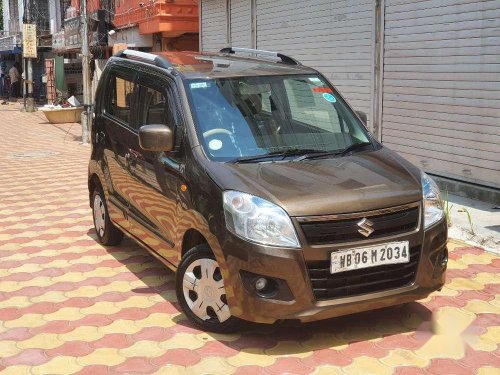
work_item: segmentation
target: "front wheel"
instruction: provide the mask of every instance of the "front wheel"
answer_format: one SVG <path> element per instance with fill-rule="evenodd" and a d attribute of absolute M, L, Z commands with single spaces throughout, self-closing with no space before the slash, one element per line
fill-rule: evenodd
<path fill-rule="evenodd" d="M 210 248 L 206 245 L 198 245 L 187 252 L 183 258 L 177 271 L 176 280 L 176 290 L 177 298 L 184 313 L 197 325 L 203 330 L 221 333 L 225 333 L 235 331 L 239 326 L 241 321 L 237 318 L 231 315 L 227 302 L 223 278 L 218 264 Z"/>

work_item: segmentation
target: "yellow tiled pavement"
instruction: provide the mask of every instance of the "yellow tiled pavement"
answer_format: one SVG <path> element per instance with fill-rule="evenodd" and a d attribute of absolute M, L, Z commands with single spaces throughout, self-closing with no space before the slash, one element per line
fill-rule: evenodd
<path fill-rule="evenodd" d="M 42 113 L 28 114 L 19 112 L 16 104 L 0 109 L 0 174 L 0 372 L 7 374 L 133 373 L 184 374 L 386 374 L 397 373 L 482 374 L 500 374 L 500 294 L 499 257 L 451 240 L 449 269 L 446 287 L 424 300 L 408 305 L 303 325 L 293 323 L 271 326 L 251 325 L 238 334 L 220 335 L 201 332 L 194 328 L 179 310 L 175 296 L 173 274 L 128 239 L 118 247 L 104 248 L 95 242 L 86 184 L 89 147 L 78 144 L 79 124 L 50 125 L 43 121 Z"/>

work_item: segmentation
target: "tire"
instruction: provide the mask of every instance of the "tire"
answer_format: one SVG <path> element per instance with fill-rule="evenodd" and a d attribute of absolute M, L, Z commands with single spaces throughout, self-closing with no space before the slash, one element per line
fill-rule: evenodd
<path fill-rule="evenodd" d="M 102 188 L 98 187 L 94 189 L 92 197 L 92 206 L 94 226 L 98 241 L 105 246 L 110 246 L 117 245 L 123 240 L 123 234 L 110 220 L 109 214 L 104 194 Z"/>
<path fill-rule="evenodd" d="M 201 330 L 219 333 L 228 333 L 236 331 L 239 327 L 242 321 L 231 315 L 225 298 L 226 296 L 222 277 L 219 266 L 210 248 L 206 245 L 198 245 L 188 251 L 182 259 L 176 274 L 176 294 L 181 308 L 187 317 L 197 325 Z"/>

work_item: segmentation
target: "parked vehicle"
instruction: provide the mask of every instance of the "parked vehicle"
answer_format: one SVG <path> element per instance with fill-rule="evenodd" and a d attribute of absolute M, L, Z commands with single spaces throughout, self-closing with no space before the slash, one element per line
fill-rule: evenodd
<path fill-rule="evenodd" d="M 98 240 L 105 245 L 117 245 L 126 233 L 176 273 L 176 294 L 183 312 L 202 329 L 220 332 L 234 331 L 242 320 L 269 323 L 284 319 L 294 319 L 306 322 L 404 303 L 423 298 L 444 286 L 447 259 L 447 227 L 439 190 L 430 177 L 375 140 L 365 127 L 366 116 L 353 110 L 330 82 L 314 69 L 302 65 L 291 57 L 273 52 L 226 47 L 219 53 L 148 53 L 126 50 L 111 58 L 104 70 L 97 89 L 89 171 L 89 196 Z"/>

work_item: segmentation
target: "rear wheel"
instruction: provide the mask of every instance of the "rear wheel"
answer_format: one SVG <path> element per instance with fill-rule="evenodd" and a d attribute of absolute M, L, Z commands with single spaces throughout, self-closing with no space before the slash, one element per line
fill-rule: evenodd
<path fill-rule="evenodd" d="M 110 246 L 119 244 L 123 238 L 123 234 L 110 220 L 104 194 L 101 188 L 98 187 L 94 190 L 92 198 L 92 205 L 94 226 L 97 236 L 99 242 L 106 246 Z"/>
<path fill-rule="evenodd" d="M 213 254 L 207 245 L 198 245 L 187 252 L 183 258 L 177 271 L 176 280 L 176 290 L 177 298 L 184 313 L 196 324 L 202 329 L 208 331 L 223 333 L 231 332 L 237 329 L 241 321 L 237 318 L 231 315 L 227 302 L 223 278 L 218 264 Z"/>

